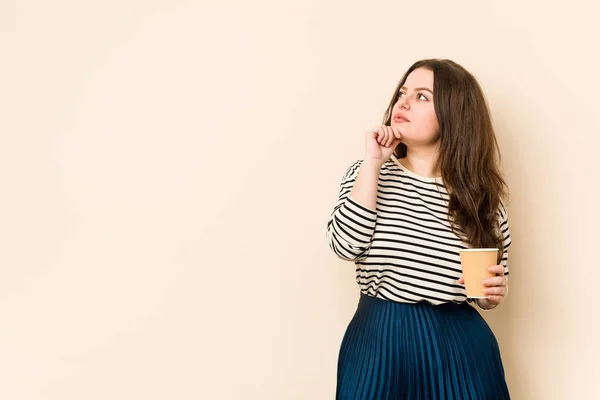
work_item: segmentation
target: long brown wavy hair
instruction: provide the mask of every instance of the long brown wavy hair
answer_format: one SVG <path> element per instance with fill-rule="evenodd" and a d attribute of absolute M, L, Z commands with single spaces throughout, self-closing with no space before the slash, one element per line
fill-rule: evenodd
<path fill-rule="evenodd" d="M 508 188 L 500 171 L 501 156 L 492 123 L 488 105 L 483 92 L 475 77 L 459 64 L 447 59 L 426 59 L 414 63 L 407 71 L 398 84 L 382 120 L 385 125 L 391 124 L 393 106 L 397 102 L 400 90 L 410 73 L 417 68 L 426 68 L 434 73 L 434 107 L 440 129 L 440 149 L 434 171 L 440 171 L 444 185 L 449 194 L 448 216 L 452 231 L 473 247 L 499 247 L 498 264 L 500 262 L 504 248 L 502 235 L 499 225 L 499 211 L 508 201 Z M 397 159 L 405 158 L 408 149 L 404 143 L 400 143 L 393 152 Z"/>

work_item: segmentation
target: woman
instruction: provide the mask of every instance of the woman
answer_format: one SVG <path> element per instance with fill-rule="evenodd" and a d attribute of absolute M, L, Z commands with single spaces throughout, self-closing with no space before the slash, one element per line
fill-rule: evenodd
<path fill-rule="evenodd" d="M 482 400 L 509 399 L 499 347 L 492 331 L 465 295 L 459 253 L 460 249 L 490 247 L 499 249 L 497 264 L 488 268 L 495 276 L 483 282 L 487 298 L 475 300 L 475 305 L 483 310 L 490 310 L 502 302 L 507 293 L 507 251 L 511 241 L 506 210 L 507 188 L 499 169 L 500 155 L 485 97 L 475 78 L 461 66 L 449 60 L 432 59 L 419 61 L 410 67 L 397 86 L 381 125 L 367 131 L 365 156 L 351 165 L 343 176 L 338 201 L 327 224 L 327 235 L 331 249 L 342 259 L 355 262 L 357 278 L 361 293 L 356 312 L 345 333 L 339 353 L 336 398 L 345 400 L 432 399 Z"/>

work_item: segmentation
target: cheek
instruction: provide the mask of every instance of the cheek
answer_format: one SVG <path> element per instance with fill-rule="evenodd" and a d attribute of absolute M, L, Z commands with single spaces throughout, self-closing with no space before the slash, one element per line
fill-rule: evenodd
<path fill-rule="evenodd" d="M 431 137 L 435 137 L 439 132 L 439 124 L 434 110 L 423 110 L 423 112 L 418 115 L 418 129 L 423 136 Z"/>
<path fill-rule="evenodd" d="M 430 127 L 436 130 L 440 129 L 439 128 L 439 126 L 437 118 L 435 112 L 435 110 L 431 109 L 429 109 L 426 118 Z"/>
<path fill-rule="evenodd" d="M 436 140 L 439 135 L 439 124 L 434 110 L 427 110 L 428 112 L 423 115 L 423 120 L 424 124 L 423 129 L 427 137 L 431 140 Z"/>

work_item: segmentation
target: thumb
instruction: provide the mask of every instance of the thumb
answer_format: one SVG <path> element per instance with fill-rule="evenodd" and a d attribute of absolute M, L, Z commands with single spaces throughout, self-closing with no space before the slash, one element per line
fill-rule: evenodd
<path fill-rule="evenodd" d="M 392 142 L 391 147 L 394 148 L 400 144 L 401 143 L 401 139 L 399 139 L 396 137 L 395 136 Z"/>

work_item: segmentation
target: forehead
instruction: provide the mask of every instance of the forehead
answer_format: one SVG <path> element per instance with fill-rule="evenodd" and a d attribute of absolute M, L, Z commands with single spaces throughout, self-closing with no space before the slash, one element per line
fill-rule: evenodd
<path fill-rule="evenodd" d="M 410 73 L 405 81 L 404 86 L 411 88 L 416 87 L 426 87 L 433 90 L 433 86 L 434 76 L 433 71 L 423 68 L 418 68 Z"/>

